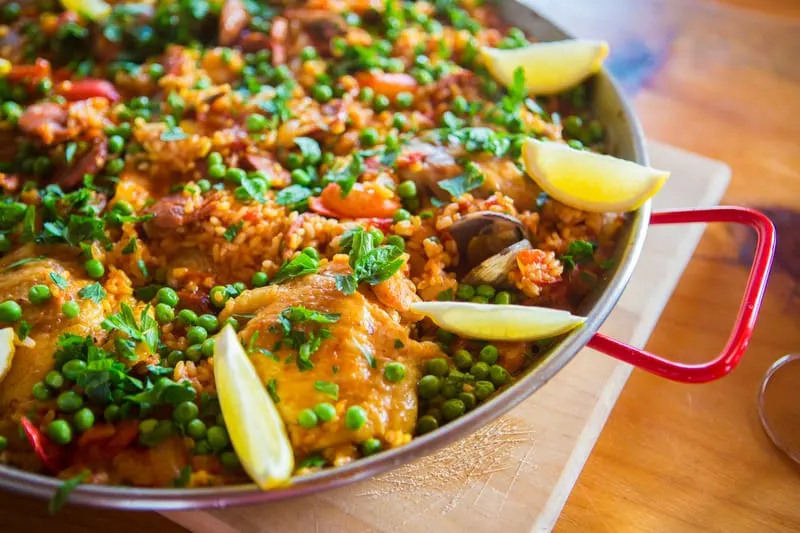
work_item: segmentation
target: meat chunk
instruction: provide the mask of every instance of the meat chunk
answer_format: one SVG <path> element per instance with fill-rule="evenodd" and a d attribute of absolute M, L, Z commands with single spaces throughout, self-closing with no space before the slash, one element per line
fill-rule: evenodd
<path fill-rule="evenodd" d="M 0 415 L 24 411 L 32 399 L 32 386 L 46 375 L 54 366 L 54 355 L 60 335 L 68 333 L 84 336 L 91 335 L 100 340 L 106 336 L 100 325 L 104 317 L 103 306 L 91 300 L 78 298 L 78 291 L 93 281 L 88 279 L 78 257 L 70 250 L 59 253 L 47 249 L 47 258 L 32 261 L 4 272 L 0 279 L 0 299 L 17 301 L 23 307 L 23 319 L 32 326 L 30 336 L 36 345 L 17 347 L 10 371 L 0 384 Z M 31 246 L 26 246 L 3 258 L 0 264 L 0 270 L 21 259 L 39 257 L 43 251 Z M 31 287 L 38 284 L 44 284 L 51 288 L 53 296 L 47 303 L 34 305 L 30 303 L 28 293 Z M 61 305 L 67 301 L 80 301 L 81 313 L 76 317 L 68 320 L 61 311 Z M 63 290 L 57 287 L 50 276 L 52 272 L 69 281 L 67 287 Z"/>
<path fill-rule="evenodd" d="M 391 447 L 399 445 L 409 438 L 416 423 L 417 405 L 416 383 L 419 376 L 418 363 L 439 354 L 439 348 L 431 343 L 419 343 L 409 339 L 407 329 L 394 320 L 380 305 L 370 300 L 359 291 L 345 297 L 337 288 L 332 273 L 345 271 L 346 265 L 332 263 L 333 269 L 282 284 L 246 291 L 227 305 L 220 318 L 224 320 L 235 313 L 256 315 L 244 328 L 241 335 L 245 343 L 252 341 L 258 347 L 273 350 L 276 358 L 254 355 L 252 360 L 265 384 L 274 378 L 280 401 L 277 406 L 287 426 L 290 438 L 299 457 L 320 449 L 334 447 L 340 450 L 374 437 Z M 302 306 L 308 309 L 339 316 L 334 323 L 320 325 L 330 332 L 310 358 L 314 368 L 302 370 L 297 363 L 297 350 L 286 347 L 275 350 L 276 342 L 282 339 L 281 329 L 276 324 L 283 311 L 292 306 Z M 337 415 L 335 419 L 311 429 L 302 428 L 297 421 L 300 412 L 321 402 L 330 402 L 336 405 Z M 367 421 L 358 431 L 351 431 L 344 426 L 344 414 L 350 406 L 360 406 L 367 412 Z M 404 363 L 407 370 L 405 379 L 392 384 L 383 378 L 383 367 L 392 360 Z M 338 393 L 335 399 L 320 390 L 320 381 L 338 386 Z M 316 327 L 310 323 L 297 328 Z"/>
<path fill-rule="evenodd" d="M 38 137 L 46 144 L 51 144 L 57 141 L 63 140 L 68 133 L 67 125 L 68 117 L 68 113 L 65 108 L 55 103 L 46 102 L 28 106 L 18 121 L 18 125 L 22 131 L 30 135 Z"/>
<path fill-rule="evenodd" d="M 192 197 L 179 192 L 165 196 L 161 198 L 148 208 L 146 212 L 154 217 L 146 223 L 145 229 L 149 234 L 166 229 L 172 229 L 190 224 L 202 218 L 204 215 L 203 207 Z"/>
<path fill-rule="evenodd" d="M 446 148 L 415 140 L 413 140 L 407 144 L 397 160 L 398 174 L 402 180 L 410 180 L 416 183 L 417 187 L 436 196 L 441 200 L 446 201 L 450 200 L 450 195 L 438 186 L 439 181 L 449 179 L 460 175 L 463 171 L 454 158 Z"/>
<path fill-rule="evenodd" d="M 53 182 L 57 184 L 65 191 L 69 191 L 82 185 L 84 176 L 88 174 L 94 175 L 102 169 L 106 162 L 108 154 L 108 144 L 105 138 L 96 143 L 70 167 L 62 169 L 54 178 Z"/>
<path fill-rule="evenodd" d="M 226 0 L 222 8 L 220 16 L 219 37 L 219 41 L 222 46 L 231 46 L 236 42 L 243 30 L 247 27 L 250 17 L 246 9 L 242 0 Z"/>

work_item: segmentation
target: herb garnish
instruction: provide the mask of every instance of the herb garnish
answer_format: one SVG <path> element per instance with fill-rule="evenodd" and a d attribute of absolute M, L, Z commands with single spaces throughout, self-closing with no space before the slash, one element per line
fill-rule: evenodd
<path fill-rule="evenodd" d="M 48 505 L 48 511 L 51 515 L 54 514 L 64 506 L 72 492 L 92 474 L 89 470 L 85 470 L 80 473 L 64 481 L 56 490 Z"/>
<path fill-rule="evenodd" d="M 354 293 L 359 283 L 364 282 L 374 285 L 386 280 L 393 275 L 401 268 L 405 261 L 403 257 L 403 250 L 397 247 L 389 245 L 375 247 L 370 233 L 366 232 L 363 227 L 358 227 L 344 234 L 341 240 L 343 251 L 349 251 L 350 257 L 349 263 L 353 272 L 347 275 L 339 274 L 335 276 L 337 288 L 347 296 Z"/>
<path fill-rule="evenodd" d="M 479 167 L 472 162 L 467 162 L 465 169 L 465 173 L 456 177 L 438 182 L 438 186 L 442 189 L 450 193 L 452 197 L 457 199 L 464 194 L 478 188 L 483 185 L 485 178 Z"/>
<path fill-rule="evenodd" d="M 235 223 L 227 228 L 223 234 L 223 236 L 228 242 L 232 242 L 238 234 L 243 226 L 243 221 L 238 221 L 240 222 Z"/>
<path fill-rule="evenodd" d="M 285 281 L 306 275 L 316 273 L 319 265 L 319 261 L 311 256 L 302 253 L 283 265 L 272 279 L 270 284 L 279 284 Z"/>
<path fill-rule="evenodd" d="M 127 303 L 121 303 L 121 312 L 109 316 L 104 319 L 102 323 L 102 327 L 107 330 L 112 330 L 116 329 L 124 333 L 130 338 L 136 341 L 143 342 L 147 345 L 151 352 L 155 353 L 158 347 L 159 335 L 158 324 L 154 318 L 148 314 L 149 305 L 142 310 L 138 324 L 132 308 Z"/>
<path fill-rule="evenodd" d="M 314 384 L 314 389 L 330 397 L 335 400 L 338 400 L 339 386 L 336 384 L 331 382 L 316 380 Z"/>
<path fill-rule="evenodd" d="M 98 304 L 106 297 L 106 292 L 103 287 L 98 283 L 96 282 L 86 286 L 79 290 L 78 296 L 85 299 L 89 299 Z"/>
<path fill-rule="evenodd" d="M 269 395 L 274 403 L 276 404 L 280 402 L 280 398 L 277 392 L 277 382 L 275 378 L 271 378 L 268 382 L 266 388 Z"/>
<path fill-rule="evenodd" d="M 300 306 L 294 306 L 285 308 L 277 318 L 277 324 L 271 327 L 270 330 L 277 333 L 282 333 L 283 339 L 278 343 L 297 350 L 296 364 L 301 371 L 312 369 L 314 365 L 311 361 L 311 355 L 317 351 L 324 340 L 331 337 L 330 330 L 319 325 L 336 323 L 341 318 L 339 314 L 321 312 Z"/>
<path fill-rule="evenodd" d="M 576 240 L 569 243 L 566 254 L 559 258 L 567 270 L 573 270 L 576 266 L 588 263 L 592 261 L 596 247 L 593 243 L 581 240 Z"/>

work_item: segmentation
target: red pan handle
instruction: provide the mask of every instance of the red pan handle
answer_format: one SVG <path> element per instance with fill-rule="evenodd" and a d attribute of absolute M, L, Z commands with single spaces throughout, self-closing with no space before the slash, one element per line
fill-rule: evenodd
<path fill-rule="evenodd" d="M 775 250 L 776 237 L 774 225 L 764 214 L 748 208 L 720 206 L 706 209 L 691 209 L 663 211 L 652 213 L 650 224 L 675 224 L 721 222 L 742 224 L 753 228 L 757 233 L 757 242 L 752 265 L 742 301 L 730 336 L 724 349 L 715 359 L 701 364 L 688 364 L 671 361 L 598 333 L 589 342 L 587 346 L 657 375 L 676 381 L 688 383 L 701 383 L 716 380 L 725 376 L 738 364 L 750 341 L 764 295 Z"/>

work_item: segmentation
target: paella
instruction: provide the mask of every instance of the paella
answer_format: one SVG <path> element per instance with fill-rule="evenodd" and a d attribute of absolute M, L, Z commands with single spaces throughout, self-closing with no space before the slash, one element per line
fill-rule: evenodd
<path fill-rule="evenodd" d="M 571 313 L 613 266 L 612 254 L 626 210 L 587 206 L 557 194 L 561 187 L 528 170 L 550 161 L 538 152 L 566 150 L 570 157 L 603 157 L 607 136 L 589 106 L 589 78 L 606 51 L 594 48 L 590 67 L 554 84 L 544 69 L 508 68 L 516 52 L 548 55 L 519 30 L 502 22 L 482 0 L 324 0 L 259 2 L 248 0 L 175 0 L 130 2 L 17 1 L 0 8 L 0 463 L 73 481 L 145 487 L 204 487 L 256 481 L 253 446 L 280 455 L 288 477 L 337 466 L 405 444 L 456 419 L 494 397 L 578 319 L 531 336 L 512 331 L 536 329 L 548 315 L 525 315 L 525 308 Z"/>

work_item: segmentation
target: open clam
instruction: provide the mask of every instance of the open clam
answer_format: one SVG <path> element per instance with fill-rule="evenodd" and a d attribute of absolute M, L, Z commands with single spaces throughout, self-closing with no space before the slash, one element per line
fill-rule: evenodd
<path fill-rule="evenodd" d="M 516 218 L 505 214 L 489 211 L 479 211 L 465 216 L 454 223 L 449 229 L 449 233 L 456 242 L 460 255 L 461 264 L 470 269 L 461 281 L 473 285 L 487 284 L 497 287 L 508 286 L 507 274 L 514 267 L 517 255 L 520 251 L 532 248 L 527 228 Z"/>

